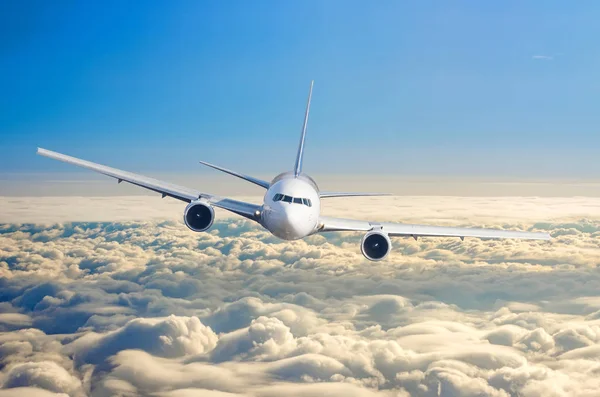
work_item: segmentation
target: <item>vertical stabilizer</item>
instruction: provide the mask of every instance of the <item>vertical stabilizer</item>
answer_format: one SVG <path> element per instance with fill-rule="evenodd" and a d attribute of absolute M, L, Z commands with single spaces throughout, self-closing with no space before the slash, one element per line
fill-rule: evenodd
<path fill-rule="evenodd" d="M 314 81 L 314 79 L 311 83 L 305 114 L 302 131 L 301 137 L 298 149 L 296 161 L 294 171 L 294 175 L 297 177 L 302 171 L 302 167 L 304 147 L 306 131 L 309 114 L 312 92 Z"/>

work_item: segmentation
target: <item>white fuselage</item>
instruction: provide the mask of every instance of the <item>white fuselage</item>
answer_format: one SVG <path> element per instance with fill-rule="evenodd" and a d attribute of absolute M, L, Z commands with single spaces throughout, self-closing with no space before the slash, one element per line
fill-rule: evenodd
<path fill-rule="evenodd" d="M 317 186 L 308 176 L 304 175 L 294 177 L 293 173 L 284 173 L 274 179 L 265 195 L 261 218 L 261 224 L 274 235 L 285 240 L 293 240 L 305 237 L 317 231 L 320 211 L 320 200 Z"/>

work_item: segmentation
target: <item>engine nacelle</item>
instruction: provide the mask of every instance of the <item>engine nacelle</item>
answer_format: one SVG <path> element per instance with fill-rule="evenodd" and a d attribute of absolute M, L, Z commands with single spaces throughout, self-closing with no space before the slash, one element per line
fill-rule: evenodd
<path fill-rule="evenodd" d="M 184 221 L 187 227 L 193 231 L 198 232 L 204 232 L 212 226 L 214 219 L 214 210 L 212 206 L 198 201 L 193 201 L 185 208 L 184 215 Z"/>
<path fill-rule="evenodd" d="M 361 242 L 361 251 L 364 256 L 368 259 L 372 261 L 378 261 L 384 259 L 388 255 L 391 250 L 391 241 L 388 235 L 380 231 L 369 231 L 363 238 Z"/>

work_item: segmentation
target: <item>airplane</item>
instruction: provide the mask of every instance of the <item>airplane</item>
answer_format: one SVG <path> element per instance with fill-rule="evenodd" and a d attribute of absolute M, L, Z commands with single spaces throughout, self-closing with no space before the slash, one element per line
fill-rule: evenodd
<path fill-rule="evenodd" d="M 116 179 L 118 183 L 127 182 L 161 194 L 163 198 L 168 196 L 188 203 L 184 210 L 183 219 L 186 226 L 194 232 L 204 232 L 212 226 L 215 218 L 214 207 L 226 210 L 256 222 L 280 239 L 287 240 L 297 240 L 317 233 L 330 232 L 365 232 L 360 244 L 361 253 L 369 260 L 375 261 L 383 260 L 390 253 L 392 246 L 390 237 L 401 236 L 414 238 L 425 237 L 459 237 L 462 241 L 466 237 L 493 239 L 503 238 L 520 239 L 549 240 L 550 236 L 546 233 L 488 229 L 466 228 L 380 222 L 337 218 L 321 216 L 321 200 L 336 197 L 367 196 L 381 196 L 385 193 L 336 192 L 320 191 L 316 182 L 302 171 L 306 132 L 314 81 L 312 81 L 310 87 L 298 149 L 293 170 L 279 174 L 269 182 L 202 161 L 201 164 L 242 179 L 266 189 L 262 205 L 239 201 L 203 192 L 73 157 L 41 148 L 37 148 L 37 154 L 92 170 Z"/>

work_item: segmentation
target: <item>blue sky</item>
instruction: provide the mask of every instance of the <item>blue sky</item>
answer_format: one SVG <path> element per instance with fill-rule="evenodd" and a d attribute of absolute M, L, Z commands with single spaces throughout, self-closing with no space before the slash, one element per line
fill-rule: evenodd
<path fill-rule="evenodd" d="M 293 166 L 310 79 L 316 79 L 306 149 L 305 170 L 312 173 L 363 172 L 545 176 L 596 177 L 600 171 L 596 150 L 600 144 L 600 53 L 598 49 L 600 2 L 518 1 L 489 2 L 473 1 L 389 1 L 367 2 L 334 0 L 297 2 L 268 1 L 4 2 L 0 3 L 0 172 L 71 172 L 72 168 L 33 155 L 39 146 L 135 171 L 204 172 L 195 160 L 202 159 L 249 172 L 276 173 Z"/>

